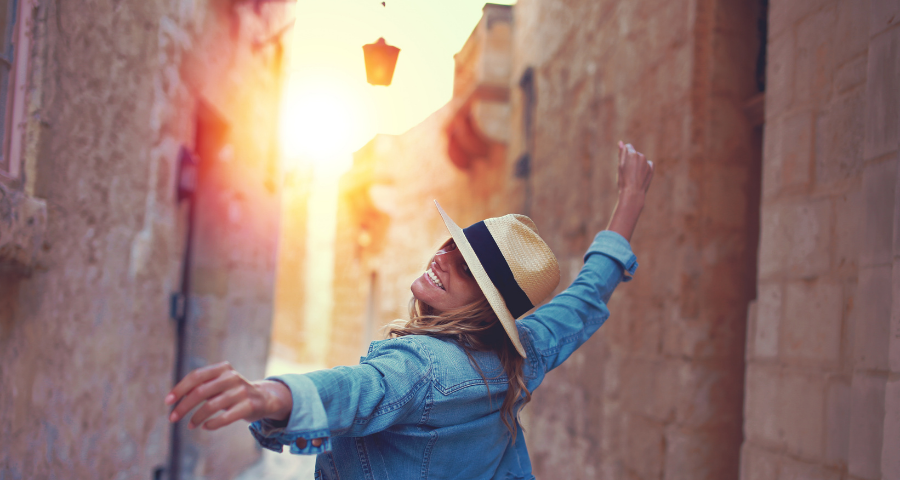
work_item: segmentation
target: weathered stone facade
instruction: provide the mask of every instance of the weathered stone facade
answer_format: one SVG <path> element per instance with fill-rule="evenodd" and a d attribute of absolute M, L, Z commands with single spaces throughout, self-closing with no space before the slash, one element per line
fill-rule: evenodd
<path fill-rule="evenodd" d="M 842 478 L 873 479 L 900 479 L 900 392 L 897 387 L 900 283 L 897 267 L 900 196 L 897 186 L 898 118 L 900 107 L 900 2 L 893 0 L 854 1 L 773 2 L 769 19 L 769 62 L 766 101 L 764 172 L 757 300 L 751 310 L 747 352 L 742 479 Z"/>
<path fill-rule="evenodd" d="M 900 478 L 900 403 L 898 399 L 898 277 L 900 190 L 896 185 L 900 107 L 900 1 L 683 0 L 618 2 L 609 0 L 522 0 L 513 8 L 511 43 L 490 42 L 492 5 L 457 59 L 458 85 L 485 84 L 481 91 L 502 92 L 478 64 L 486 57 L 509 61 L 506 94 L 490 96 L 491 108 L 470 108 L 470 88 L 459 88 L 449 104 L 403 136 L 380 136 L 357 154 L 354 169 L 343 178 L 338 229 L 334 323 L 329 364 L 353 363 L 385 322 L 405 316 L 410 284 L 446 233 L 430 202 L 435 197 L 460 225 L 514 210 L 531 216 L 561 261 L 564 288 L 581 267 L 581 256 L 595 232 L 604 228 L 615 203 L 615 143 L 620 139 L 633 143 L 657 164 L 656 178 L 632 244 L 641 264 L 634 282 L 620 287 L 611 300 L 612 317 L 596 336 L 544 382 L 524 418 L 537 478 L 686 479 Z M 479 116 L 489 112 L 507 128 L 485 127 Z"/>
<path fill-rule="evenodd" d="M 182 144 L 199 156 L 193 263 L 187 335 L 186 368 L 228 359 L 249 377 L 263 376 L 271 320 L 280 184 L 276 138 L 283 52 L 280 30 L 292 17 L 288 5 L 224 0 L 65 2 L 19 0 L 31 40 L 21 176 L 4 180 L 0 202 L 0 243 L 11 247 L 0 256 L 0 436 L 0 478 L 150 478 L 169 462 L 170 428 L 162 398 L 172 385 L 175 356 L 175 326 L 170 316 L 170 296 L 179 289 L 187 223 L 187 206 L 176 199 L 177 157 Z M 183 432 L 182 478 L 229 478 L 259 457 L 258 448 L 243 424 L 220 433 Z M 31 214 L 35 223 L 17 221 Z"/>
<path fill-rule="evenodd" d="M 523 206 L 535 219 L 564 266 L 564 278 L 572 279 L 580 267 L 583 251 L 595 232 L 604 228 L 615 202 L 615 142 L 620 139 L 633 143 L 656 162 L 657 175 L 632 244 L 642 266 L 631 284 L 621 286 L 611 300 L 612 317 L 597 336 L 548 379 L 535 398 L 531 415 L 531 451 L 537 473 L 563 472 L 569 478 L 735 478 L 741 437 L 741 402 L 746 305 L 752 299 L 756 232 L 754 190 L 758 188 L 759 138 L 744 107 L 757 93 L 754 72 L 759 43 L 756 24 L 758 2 L 708 1 L 686 2 L 522 2 L 516 6 L 515 76 L 530 66 L 534 72 L 532 172 Z M 529 149 L 526 139 L 514 139 L 513 151 Z"/>

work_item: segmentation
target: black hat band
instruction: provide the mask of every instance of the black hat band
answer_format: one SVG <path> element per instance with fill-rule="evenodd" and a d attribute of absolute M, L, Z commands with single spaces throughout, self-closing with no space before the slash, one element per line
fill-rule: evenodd
<path fill-rule="evenodd" d="M 524 290 L 520 287 L 502 253 L 484 222 L 480 221 L 464 229 L 463 232 L 490 279 L 503 298 L 514 319 L 519 317 L 534 307 Z"/>

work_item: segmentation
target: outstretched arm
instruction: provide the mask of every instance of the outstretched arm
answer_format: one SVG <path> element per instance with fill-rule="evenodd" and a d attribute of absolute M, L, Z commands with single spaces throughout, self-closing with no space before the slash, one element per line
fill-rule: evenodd
<path fill-rule="evenodd" d="M 560 365 L 595 332 L 609 317 L 607 303 L 613 291 L 620 282 L 629 280 L 637 265 L 635 257 L 631 249 L 630 240 L 644 204 L 644 199 L 653 174 L 653 165 L 630 145 L 619 142 L 618 183 L 618 201 L 607 230 L 598 233 L 585 255 L 585 265 L 570 287 L 530 315 L 516 323 L 525 341 L 530 361 L 541 366 L 538 371 L 546 372 Z M 544 376 L 540 375 L 529 384 L 529 388 L 536 388 Z"/>

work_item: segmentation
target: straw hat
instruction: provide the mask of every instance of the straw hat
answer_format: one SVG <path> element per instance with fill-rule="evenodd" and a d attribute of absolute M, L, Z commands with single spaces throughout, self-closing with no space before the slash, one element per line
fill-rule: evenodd
<path fill-rule="evenodd" d="M 515 321 L 544 300 L 554 291 L 560 280 L 559 266 L 555 256 L 540 236 L 532 220 L 524 215 L 512 214 L 484 220 L 462 229 L 450 218 L 435 199 L 435 204 L 445 224 L 479 286 L 497 315 L 516 349 L 522 357 L 527 357 L 518 335 Z"/>

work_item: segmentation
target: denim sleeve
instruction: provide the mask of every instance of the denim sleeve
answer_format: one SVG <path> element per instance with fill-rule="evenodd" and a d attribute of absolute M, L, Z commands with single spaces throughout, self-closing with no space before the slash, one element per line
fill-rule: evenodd
<path fill-rule="evenodd" d="M 627 240 L 617 233 L 610 231 L 599 232 L 584 257 L 585 264 L 571 286 L 533 313 L 517 322 L 520 333 L 525 337 L 525 344 L 530 361 L 545 373 L 559 366 L 601 326 L 609 316 L 607 303 L 613 291 L 621 281 L 629 281 L 637 267 L 636 259 Z"/>
<path fill-rule="evenodd" d="M 290 452 L 296 454 L 317 454 L 331 450 L 331 436 L 365 436 L 385 429 L 395 424 L 418 423 L 424 416 L 423 412 L 431 376 L 432 358 L 417 342 L 408 337 L 373 342 L 368 356 L 362 359 L 360 365 L 349 367 L 340 367 L 303 374 L 289 374 L 271 378 L 286 384 L 291 390 L 294 404 L 291 415 L 286 425 L 268 421 L 254 422 L 250 430 L 262 446 L 281 453 L 283 445 L 290 445 Z M 320 447 L 315 447 L 308 441 L 315 438 L 325 438 Z M 297 438 L 307 439 L 302 449 L 297 444 Z"/>

